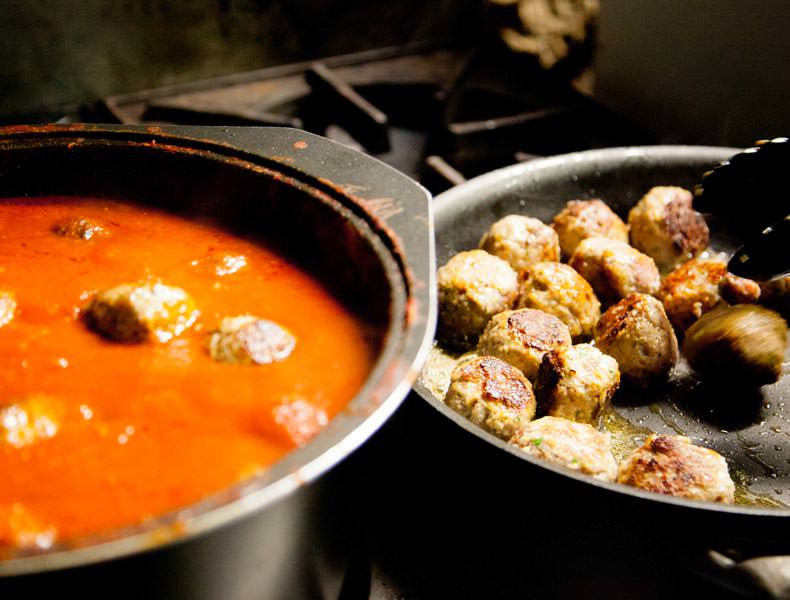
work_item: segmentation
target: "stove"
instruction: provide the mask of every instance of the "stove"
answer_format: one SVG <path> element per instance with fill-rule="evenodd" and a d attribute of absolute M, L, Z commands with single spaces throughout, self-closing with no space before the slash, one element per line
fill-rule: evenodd
<path fill-rule="evenodd" d="M 708 596 L 714 588 L 692 568 L 707 548 L 686 531 L 672 532 L 661 519 L 649 523 L 638 512 L 627 515 L 610 506 L 608 495 L 583 506 L 574 505 L 573 488 L 539 474 L 527 481 L 510 480 L 519 469 L 503 467 L 499 450 L 461 432 L 414 394 L 372 440 L 326 477 L 338 479 L 347 494 L 337 499 L 337 510 L 347 513 L 348 528 L 337 534 L 352 542 L 342 581 L 322 581 L 320 565 L 307 566 L 313 580 L 304 583 L 311 596 L 341 600 L 417 600 L 443 598 L 676 598 Z M 280 126 L 303 128 L 368 153 L 417 180 L 436 194 L 479 174 L 520 161 L 590 148 L 657 143 L 648 133 L 598 105 L 563 73 L 543 71 L 534 60 L 508 52 L 501 43 L 474 46 L 428 47 L 424 45 L 383 49 L 280 66 L 105 98 L 62 117 L 67 122 Z"/>
<path fill-rule="evenodd" d="M 474 46 L 431 48 L 423 45 L 373 50 L 361 53 L 287 65 L 106 98 L 83 107 L 65 119 L 87 122 L 284 126 L 302 128 L 353 147 L 374 156 L 422 183 L 435 194 L 467 179 L 499 167 L 537 157 L 591 148 L 654 142 L 647 134 L 601 107 L 559 75 L 546 72 L 528 58 L 522 58 L 496 43 Z"/>

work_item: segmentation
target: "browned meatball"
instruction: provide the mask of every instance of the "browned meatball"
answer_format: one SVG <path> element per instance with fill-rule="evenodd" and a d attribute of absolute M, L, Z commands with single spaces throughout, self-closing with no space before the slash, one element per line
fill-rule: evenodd
<path fill-rule="evenodd" d="M 457 254 L 438 270 L 438 291 L 439 313 L 438 336 L 447 345 L 462 349 L 474 344 L 490 318 L 494 315 L 510 308 L 516 296 L 518 288 L 518 279 L 516 273 L 507 262 L 482 250 L 473 250 Z"/>
<path fill-rule="evenodd" d="M 693 370 L 704 377 L 721 378 L 723 373 L 733 384 L 757 386 L 776 382 L 781 376 L 787 343 L 788 324 L 778 313 L 758 305 L 736 305 L 719 307 L 705 314 L 687 330 L 683 346 L 683 352 Z"/>
<path fill-rule="evenodd" d="M 595 343 L 599 349 L 617 360 L 621 374 L 632 382 L 641 385 L 647 385 L 653 382 L 665 380 L 678 360 L 678 343 L 674 332 L 661 303 L 651 296 L 644 294 L 633 294 L 609 308 L 602 316 L 596 327 Z"/>
<path fill-rule="evenodd" d="M 558 261 L 560 257 L 560 249 L 557 234 L 553 229 L 537 219 L 520 215 L 508 215 L 491 225 L 480 241 L 479 246 L 484 250 L 505 260 L 518 272 L 535 263 L 545 261 Z"/>
<path fill-rule="evenodd" d="M 630 240 L 633 246 L 654 259 L 659 268 L 664 269 L 672 268 L 679 263 L 696 256 L 706 248 L 709 241 L 709 231 L 703 216 L 692 208 L 692 193 L 682 188 L 670 186 L 652 187 L 647 193 L 629 212 Z"/>
<path fill-rule="evenodd" d="M 544 311 L 557 317 L 567 326 L 574 341 L 589 339 L 593 334 L 595 325 L 600 317 L 600 303 L 589 283 L 572 267 L 558 262 L 542 262 L 531 266 L 520 274 L 519 294 L 515 306 L 519 308 L 531 308 Z"/>
<path fill-rule="evenodd" d="M 178 335 L 194 324 L 199 314 L 193 299 L 182 289 L 159 282 L 147 282 L 140 284 L 124 284 L 98 292 L 85 310 L 85 318 L 90 327 L 110 339 L 122 342 L 139 342 L 150 340 L 165 342 Z"/>
<path fill-rule="evenodd" d="M 12 321 L 15 315 L 17 307 L 17 303 L 14 294 L 8 291 L 0 290 L 0 327 L 4 326 Z"/>
<path fill-rule="evenodd" d="M 633 248 L 624 242 L 597 237 L 582 240 L 571 257 L 569 264 L 581 274 L 591 285 L 601 302 L 609 304 L 636 292 L 654 295 L 658 292 L 660 285 L 660 275 L 654 261 L 648 256 Z"/>
<path fill-rule="evenodd" d="M 518 369 L 494 357 L 484 356 L 462 363 L 453 370 L 450 385 L 445 396 L 445 403 L 454 410 L 501 439 L 508 441 L 518 427 L 529 422 L 535 415 L 536 404 L 531 384 Z"/>
<path fill-rule="evenodd" d="M 558 235 L 563 258 L 568 259 L 582 240 L 592 237 L 603 237 L 624 242 L 628 242 L 628 229 L 622 220 L 600 199 L 591 200 L 573 200 L 568 202 L 563 210 L 554 217 L 553 226 Z"/>
<path fill-rule="evenodd" d="M 75 239 L 84 240 L 89 240 L 95 238 L 107 237 L 110 233 L 108 228 L 96 220 L 85 217 L 71 217 L 58 222 L 52 227 L 52 231 L 59 236 Z"/>
<path fill-rule="evenodd" d="M 498 313 L 489 322 L 480 338 L 478 345 L 478 354 L 495 356 L 521 370 L 530 381 L 534 381 L 544 353 L 549 350 L 571 345 L 572 341 L 568 329 L 559 319 L 542 311 L 530 309 L 521 309 Z"/>
<path fill-rule="evenodd" d="M 611 440 L 609 434 L 600 432 L 588 424 L 575 422 L 557 417 L 547 416 L 526 424 L 516 431 L 510 442 L 527 454 L 556 463 L 606 481 L 614 481 L 617 474 L 617 463 L 611 451 Z"/>
<path fill-rule="evenodd" d="M 756 302 L 760 295 L 760 288 L 755 282 L 729 274 L 724 261 L 693 259 L 678 267 L 667 276 L 663 282 L 658 296 L 661 301 L 672 324 L 680 331 L 684 331 L 705 313 L 725 301 L 736 303 L 749 303 Z"/>
<path fill-rule="evenodd" d="M 714 450 L 694 445 L 687 437 L 679 436 L 651 435 L 642 446 L 620 465 L 617 482 L 654 492 L 690 499 L 729 503 L 734 502 L 734 484 L 729 475 L 726 460 Z"/>
<path fill-rule="evenodd" d="M 603 411 L 619 386 L 620 374 L 616 360 L 600 351 L 591 344 L 582 344 L 548 351 L 543 356 L 535 385 L 535 392 L 538 403 L 539 414 L 565 418 L 570 420 L 597 425 Z"/>
<path fill-rule="evenodd" d="M 291 354 L 295 346 L 296 340 L 290 332 L 276 323 L 249 315 L 223 318 L 217 331 L 212 332 L 208 342 L 209 352 L 213 359 L 219 362 L 248 365 L 253 364 L 267 364 L 283 360 Z"/>

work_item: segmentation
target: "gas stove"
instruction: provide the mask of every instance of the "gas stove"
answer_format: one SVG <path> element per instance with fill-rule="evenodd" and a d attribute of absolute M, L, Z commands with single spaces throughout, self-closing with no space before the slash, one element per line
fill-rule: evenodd
<path fill-rule="evenodd" d="M 590 148 L 653 142 L 648 135 L 603 108 L 572 86 L 567 78 L 541 70 L 534 62 L 509 52 L 501 45 L 489 44 L 472 47 L 428 48 L 421 46 L 392 48 L 287 65 L 107 98 L 82 108 L 67 118 L 90 122 L 286 126 L 301 128 L 333 139 L 374 156 L 422 183 L 435 194 L 467 179 L 499 167 L 537 157 Z"/>

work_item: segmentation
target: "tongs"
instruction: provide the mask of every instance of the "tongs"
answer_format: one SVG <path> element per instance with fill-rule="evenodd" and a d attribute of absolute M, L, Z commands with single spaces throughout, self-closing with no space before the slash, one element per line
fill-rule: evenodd
<path fill-rule="evenodd" d="M 701 212 L 737 219 L 742 245 L 731 257 L 728 264 L 729 270 L 736 275 L 762 281 L 779 278 L 790 273 L 790 206 L 787 201 L 787 178 L 790 174 L 790 143 L 787 137 L 757 142 L 755 146 L 737 154 L 704 174 L 700 183 L 695 187 L 694 207 Z"/>

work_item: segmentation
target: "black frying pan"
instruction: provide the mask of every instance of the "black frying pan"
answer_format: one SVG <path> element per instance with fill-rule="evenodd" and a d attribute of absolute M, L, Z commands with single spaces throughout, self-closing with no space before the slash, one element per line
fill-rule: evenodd
<path fill-rule="evenodd" d="M 467 421 L 448 408 L 419 382 L 415 389 L 432 407 L 469 433 L 519 459 L 524 478 L 538 468 L 618 496 L 631 496 L 649 512 L 655 505 L 683 516 L 718 513 L 717 527 L 746 523 L 746 530 L 757 524 L 783 538 L 790 522 L 790 405 L 790 378 L 784 376 L 778 383 L 755 390 L 741 390 L 723 372 L 719 382 L 698 383 L 688 374 L 679 376 L 667 388 L 649 393 L 620 390 L 614 400 L 615 411 L 631 423 L 659 433 L 687 435 L 696 442 L 716 449 L 727 459 L 738 485 L 741 503 L 731 506 L 689 501 L 599 481 L 525 455 Z M 653 185 L 678 185 L 691 188 L 708 168 L 736 153 L 737 149 L 702 147 L 669 146 L 665 147 L 617 148 L 577 153 L 516 165 L 481 176 L 435 198 L 437 264 L 444 264 L 454 253 L 476 247 L 481 234 L 491 223 L 509 213 L 527 214 L 549 222 L 569 199 L 602 197 L 621 217 Z M 731 253 L 737 246 L 737 220 L 710 219 L 713 248 Z"/>

